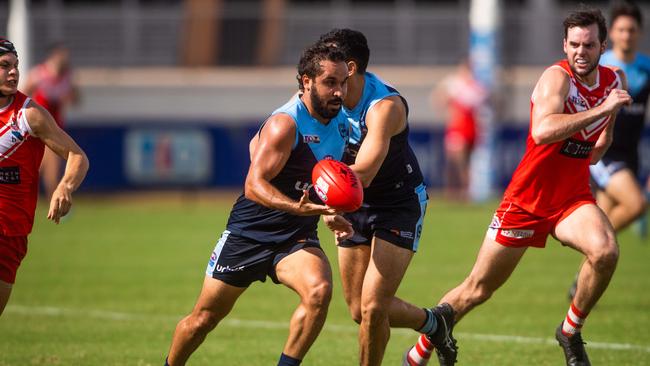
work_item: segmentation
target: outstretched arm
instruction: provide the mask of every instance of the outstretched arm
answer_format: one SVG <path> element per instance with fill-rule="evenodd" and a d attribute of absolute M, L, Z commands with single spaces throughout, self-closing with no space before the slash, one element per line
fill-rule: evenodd
<path fill-rule="evenodd" d="M 390 139 L 404 129 L 406 124 L 406 109 L 401 99 L 396 96 L 392 96 L 378 102 L 368 111 L 366 118 L 366 124 L 368 128 L 367 134 L 359 150 L 354 163 L 351 167 L 354 172 L 358 175 L 364 187 L 368 187 L 377 174 L 387 155 L 390 144 Z"/>
<path fill-rule="evenodd" d="M 260 131 L 259 138 L 255 144 L 250 146 L 251 162 L 245 184 L 245 197 L 266 207 L 302 216 L 325 214 L 332 214 L 336 212 L 327 206 L 315 204 L 309 200 L 307 191 L 304 191 L 300 201 L 294 201 L 285 195 L 269 182 L 278 175 L 285 165 L 291 153 L 295 137 L 295 125 L 290 116 L 283 114 L 278 114 L 271 117 Z"/>
<path fill-rule="evenodd" d="M 66 164 L 64 174 L 52 196 L 48 213 L 48 219 L 52 220 L 58 224 L 61 217 L 65 216 L 70 210 L 72 203 L 72 199 L 71 195 L 79 186 L 85 177 L 89 167 L 89 161 L 85 154 L 70 136 L 57 126 L 51 115 L 43 108 L 31 101 L 26 110 L 26 117 L 34 136 L 42 140 L 44 144 L 62 158 L 66 160 Z"/>
<path fill-rule="evenodd" d="M 631 98 L 626 90 L 616 89 L 612 90 L 606 100 L 598 106 L 582 112 L 571 114 L 564 114 L 564 104 L 569 91 L 569 77 L 563 69 L 553 67 L 546 70 L 540 79 L 533 93 L 533 109 L 531 125 L 531 135 L 536 144 L 549 144 L 566 139 L 582 129 L 602 118 L 615 114 L 622 105 L 631 103 Z"/>

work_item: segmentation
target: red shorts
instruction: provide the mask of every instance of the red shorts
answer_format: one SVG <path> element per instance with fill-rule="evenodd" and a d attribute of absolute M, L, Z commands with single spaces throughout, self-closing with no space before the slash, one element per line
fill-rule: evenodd
<path fill-rule="evenodd" d="M 544 217 L 534 215 L 528 212 L 511 202 L 504 200 L 497 209 L 487 232 L 487 236 L 491 239 L 502 245 L 509 247 L 537 247 L 541 248 L 545 247 L 546 241 L 549 234 L 553 231 L 557 224 L 581 206 L 587 204 L 595 204 L 595 200 L 586 198 L 575 201 L 552 215 Z"/>
<path fill-rule="evenodd" d="M 471 132 L 454 129 L 450 129 L 445 133 L 444 140 L 444 146 L 447 151 L 452 151 L 457 152 L 465 150 L 472 150 L 474 146 L 475 140 L 475 135 Z"/>
<path fill-rule="evenodd" d="M 8 236 L 0 235 L 0 280 L 13 285 L 15 281 L 17 270 L 26 254 L 27 250 L 27 236 Z"/>

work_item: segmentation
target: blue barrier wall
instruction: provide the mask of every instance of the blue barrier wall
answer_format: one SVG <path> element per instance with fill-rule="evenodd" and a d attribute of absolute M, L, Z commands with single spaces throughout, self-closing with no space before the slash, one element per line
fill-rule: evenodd
<path fill-rule="evenodd" d="M 70 134 L 86 152 L 91 162 L 91 169 L 82 187 L 83 191 L 109 191 L 129 189 L 170 188 L 239 188 L 242 184 L 249 164 L 248 143 L 257 130 L 257 122 L 240 123 L 236 126 L 223 126 L 211 121 L 184 121 L 178 124 L 167 121 L 132 121 L 121 123 L 108 123 L 103 126 L 91 125 L 85 126 L 81 120 L 68 128 Z M 411 142 L 429 186 L 435 188 L 442 187 L 444 159 L 442 144 L 443 132 L 442 128 L 432 129 L 414 126 L 411 130 Z M 495 154 L 500 160 L 493 163 L 497 185 L 502 188 L 506 186 L 524 151 L 527 131 L 524 125 L 502 125 L 497 134 L 497 150 Z M 641 147 L 642 165 L 641 171 L 643 178 L 650 173 L 650 129 L 646 129 Z"/>

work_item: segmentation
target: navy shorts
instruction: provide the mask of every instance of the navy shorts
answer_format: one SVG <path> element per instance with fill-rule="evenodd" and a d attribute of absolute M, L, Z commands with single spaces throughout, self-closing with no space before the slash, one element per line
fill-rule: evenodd
<path fill-rule="evenodd" d="M 352 247 L 360 245 L 370 245 L 374 236 L 397 246 L 416 252 L 418 248 L 428 198 L 424 184 L 416 188 L 412 199 L 405 200 L 402 204 L 385 206 L 368 206 L 364 204 L 360 209 L 352 213 L 342 215 L 352 223 L 355 233 L 352 238 L 341 241 L 338 245 L 342 247 Z"/>
<path fill-rule="evenodd" d="M 255 281 L 265 281 L 268 275 L 274 283 L 279 283 L 275 271 L 275 266 L 285 257 L 301 249 L 312 247 L 320 248 L 320 244 L 315 232 L 307 238 L 293 240 L 285 243 L 277 244 L 272 244 L 259 242 L 233 234 L 227 230 L 222 233 L 210 258 L 206 271 L 207 275 L 236 287 L 247 287 Z"/>
<path fill-rule="evenodd" d="M 626 161 L 618 160 L 602 159 L 593 165 L 590 165 L 590 172 L 592 181 L 594 182 L 598 189 L 605 190 L 612 176 L 618 172 L 624 169 L 629 169 L 636 174 Z"/>

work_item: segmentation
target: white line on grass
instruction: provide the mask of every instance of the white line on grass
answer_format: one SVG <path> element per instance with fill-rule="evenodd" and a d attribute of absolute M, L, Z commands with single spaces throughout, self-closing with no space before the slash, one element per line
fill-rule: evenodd
<path fill-rule="evenodd" d="M 52 307 L 39 307 L 15 305 L 8 305 L 4 312 L 27 315 L 59 316 L 82 317 L 118 321 L 141 320 L 150 320 L 154 319 L 174 321 L 179 320 L 181 316 L 161 315 L 153 315 L 96 310 L 92 310 Z M 530 344 L 557 345 L 557 340 L 550 338 L 517 336 L 513 335 L 507 335 L 472 333 L 459 332 L 454 334 L 459 338 L 491 342 Z M 289 323 L 257 320 L 248 320 L 233 318 L 227 318 L 219 325 L 233 327 L 272 329 L 287 329 Z M 589 348 L 613 350 L 635 350 L 650 353 L 650 346 L 623 343 L 593 342 L 588 342 Z M 338 333 L 356 333 L 359 329 L 355 326 L 331 324 L 326 324 L 323 331 Z M 414 335 L 413 331 L 408 329 L 393 329 L 391 333 L 405 335 Z"/>

